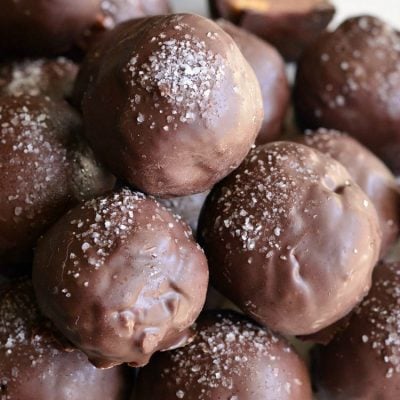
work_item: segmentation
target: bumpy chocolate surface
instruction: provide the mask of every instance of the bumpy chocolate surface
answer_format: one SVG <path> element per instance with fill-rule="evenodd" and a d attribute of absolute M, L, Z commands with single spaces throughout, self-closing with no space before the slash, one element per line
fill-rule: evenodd
<path fill-rule="evenodd" d="M 77 350 L 67 352 L 62 349 L 52 328 L 48 321 L 41 316 L 37 307 L 32 285 L 30 281 L 20 281 L 0 288 L 0 398 L 6 400 L 83 400 L 96 400 L 100 399 L 117 400 L 126 400 L 133 381 L 124 368 L 120 367 L 106 371 L 99 370 L 89 363 L 86 356 Z"/>
<path fill-rule="evenodd" d="M 217 399 L 242 400 L 262 400 L 266 399 L 295 400 L 312 400 L 310 380 L 305 364 L 285 340 L 237 313 L 225 311 L 205 312 L 196 323 L 196 336 L 193 342 L 184 348 L 160 354 L 155 357 L 151 364 L 140 371 L 133 399 L 138 400 L 158 399 L 169 400 L 213 400 Z"/>
<path fill-rule="evenodd" d="M 0 15 L 0 50 L 2 54 L 35 55 L 59 54 L 70 49 L 75 42 L 79 39 L 85 30 L 95 23 L 100 7 L 100 0 L 59 0 L 55 1 L 41 0 L 3 0 L 2 5 L 2 11 Z"/>
<path fill-rule="evenodd" d="M 30 96 L 45 95 L 57 98 L 66 98 L 70 97 L 76 76 L 78 72 L 78 66 L 71 61 L 62 57 L 53 60 L 47 59 L 27 60 L 20 62 L 8 62 L 0 65 L 0 95 L 7 95 L 20 96 L 25 94 Z"/>
<path fill-rule="evenodd" d="M 227 19 L 267 41 L 277 48 L 288 61 L 294 61 L 298 59 L 304 49 L 312 43 L 331 21 L 335 13 L 335 8 L 329 0 L 213 0 L 209 0 L 211 11 L 214 16 Z"/>
<path fill-rule="evenodd" d="M 239 307 L 256 320 L 279 332 L 297 335 L 314 333 L 342 318 L 360 301 L 370 288 L 372 270 L 378 258 L 381 244 L 381 233 L 375 208 L 340 163 L 311 148 L 291 142 L 274 142 L 252 150 L 243 163 L 236 171 L 215 187 L 206 201 L 200 217 L 198 237 L 208 256 L 212 284 Z"/>
<path fill-rule="evenodd" d="M 221 19 L 217 21 L 218 25 L 233 38 L 246 59 L 253 69 L 260 84 L 263 99 L 264 109 L 264 120 L 256 141 L 257 144 L 263 144 L 277 139 L 282 133 L 282 127 L 288 107 L 290 94 L 284 61 L 276 50 L 266 42 L 226 21 Z"/>
<path fill-rule="evenodd" d="M 374 281 L 371 291 L 352 315 L 349 326 L 326 347 L 319 347 L 314 354 L 314 368 L 317 388 L 321 398 L 329 400 L 376 400 L 392 400 L 400 397 L 400 363 L 399 359 L 400 343 L 400 269 L 399 262 L 391 264 L 379 264 L 374 271 Z"/>
<path fill-rule="evenodd" d="M 198 221 L 201 210 L 207 196 L 209 192 L 204 192 L 194 195 L 174 198 L 166 199 L 160 199 L 160 203 L 171 210 L 174 213 L 180 216 L 184 221 L 188 223 L 192 230 L 194 234 L 197 232 Z"/>
<path fill-rule="evenodd" d="M 69 212 L 50 229 L 39 243 L 35 256 L 33 272 L 33 281 L 41 309 L 70 341 L 87 354 L 95 365 L 105 368 L 127 362 L 134 366 L 146 364 L 153 353 L 181 344 L 187 337 L 187 328 L 195 321 L 203 306 L 207 290 L 208 274 L 207 262 L 203 252 L 193 239 L 189 228 L 156 202 L 140 194 L 124 189 L 115 193 L 89 201 Z"/>
<path fill-rule="evenodd" d="M 213 22 L 200 16 L 185 14 L 161 16 L 125 24 L 123 31 L 118 30 L 110 48 L 103 55 L 96 74 L 92 78 L 83 100 L 83 112 L 87 128 L 86 134 L 99 158 L 104 161 L 117 176 L 145 192 L 162 197 L 182 196 L 205 191 L 239 165 L 254 142 L 261 125 L 263 115 L 261 92 L 255 75 L 231 37 Z"/>
<path fill-rule="evenodd" d="M 0 258 L 2 267 L 25 260 L 28 256 L 38 236 L 73 204 L 111 189 L 114 185 L 115 179 L 97 164 L 90 149 L 77 135 L 80 128 L 80 118 L 66 103 L 38 96 L 33 97 L 24 95 L 19 97 L 0 96 Z"/>
<path fill-rule="evenodd" d="M 314 129 L 320 127 L 332 128 L 349 133 L 381 157 L 398 164 L 398 155 L 400 147 L 400 103 L 397 98 L 400 87 L 400 38 L 392 28 L 377 18 L 363 16 L 346 20 L 336 31 L 321 36 L 316 43 L 307 50 L 300 61 L 296 80 L 294 96 L 297 117 L 303 128 Z"/>
<path fill-rule="evenodd" d="M 362 145 L 352 138 L 337 131 L 329 130 L 322 128 L 315 132 L 309 132 L 304 136 L 296 138 L 297 141 L 327 154 L 338 161 L 345 166 L 353 179 L 368 196 L 376 208 L 380 221 L 381 229 L 383 234 L 381 254 L 384 256 L 397 239 L 399 233 L 400 217 L 400 193 L 399 188 L 394 176 L 389 170 L 378 158 Z"/>

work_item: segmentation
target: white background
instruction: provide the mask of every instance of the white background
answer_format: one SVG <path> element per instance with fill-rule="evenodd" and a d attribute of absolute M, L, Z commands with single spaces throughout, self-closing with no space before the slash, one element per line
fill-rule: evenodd
<path fill-rule="evenodd" d="M 367 14 L 371 14 L 379 16 L 394 25 L 400 28 L 400 0 L 333 0 L 333 2 L 337 7 L 337 14 L 334 23 L 335 24 L 342 21 L 347 17 L 352 15 Z M 174 6 L 175 11 L 187 11 L 199 13 L 207 16 L 207 0 L 171 0 Z"/>

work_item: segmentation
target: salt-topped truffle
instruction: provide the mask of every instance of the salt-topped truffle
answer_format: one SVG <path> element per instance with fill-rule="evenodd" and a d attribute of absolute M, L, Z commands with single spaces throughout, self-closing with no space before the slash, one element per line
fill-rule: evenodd
<path fill-rule="evenodd" d="M 204 304 L 208 281 L 207 261 L 203 252 L 193 239 L 190 228 L 154 200 L 127 189 L 122 190 L 87 202 L 70 211 L 52 227 L 40 241 L 35 254 L 33 280 L 40 307 L 68 339 L 89 356 L 90 360 L 98 367 L 106 368 L 126 362 L 133 366 L 145 365 L 153 353 L 185 343 L 190 333 L 187 329 L 196 319 Z"/>
<path fill-rule="evenodd" d="M 112 189 L 115 179 L 97 164 L 89 147 L 78 136 L 81 125 L 80 117 L 66 103 L 45 97 L 23 95 L 19 97 L 9 96 L 0 96 L 0 262 L 1 268 L 24 261 L 28 258 L 38 236 L 70 207 L 80 201 Z"/>
<path fill-rule="evenodd" d="M 373 286 L 370 292 L 353 314 L 347 328 L 341 333 L 326 347 L 320 346 L 314 353 L 314 360 L 315 382 L 318 389 L 318 393 L 323 399 L 332 400 L 350 399 L 355 400 L 392 400 L 400 397 L 400 269 L 399 263 L 382 263 L 377 266 L 374 272 Z"/>
<path fill-rule="evenodd" d="M 185 222 L 189 224 L 194 234 L 197 232 L 198 221 L 201 210 L 205 200 L 209 192 L 204 192 L 197 194 L 188 196 L 172 198 L 168 199 L 160 199 L 159 202 L 181 217 Z"/>
<path fill-rule="evenodd" d="M 218 25 L 232 37 L 253 69 L 260 84 L 263 99 L 264 111 L 264 118 L 261 129 L 257 137 L 256 144 L 263 144 L 275 140 L 283 134 L 282 130 L 284 121 L 289 104 L 290 93 L 285 64 L 278 52 L 272 46 L 246 31 L 222 19 L 217 21 Z"/>
<path fill-rule="evenodd" d="M 143 191 L 161 197 L 182 196 L 206 191 L 240 164 L 254 142 L 261 125 L 263 116 L 261 92 L 255 75 L 231 37 L 213 22 L 203 17 L 187 14 L 180 14 L 150 18 L 125 24 L 124 31 L 118 30 L 111 47 L 103 54 L 96 74 L 92 78 L 83 98 L 83 112 L 86 125 L 86 134 L 96 154 L 117 176 Z"/>
<path fill-rule="evenodd" d="M 158 399 L 169 400 L 213 400 L 218 399 L 241 400 L 262 400 L 266 399 L 293 400 L 312 400 L 310 380 L 305 364 L 285 340 L 237 313 L 226 311 L 205 312 L 196 323 L 196 335 L 193 342 L 184 348 L 160 354 L 155 357 L 151 364 L 140 371 L 133 399 L 138 400 Z"/>
<path fill-rule="evenodd" d="M 131 386 L 132 379 L 123 367 L 119 367 L 106 371 L 99 370 L 89 363 L 86 356 L 77 350 L 64 351 L 60 344 L 51 324 L 40 315 L 36 302 L 31 282 L 25 280 L 0 287 L 0 398 L 6 400 L 82 400 L 108 399 L 117 400 L 126 400 Z"/>
<path fill-rule="evenodd" d="M 209 0 L 211 11 L 213 16 L 227 19 L 267 41 L 277 48 L 287 61 L 296 61 L 304 49 L 310 45 L 326 28 L 335 14 L 335 8 L 331 1 L 327 0 Z"/>
<path fill-rule="evenodd" d="M 378 258 L 381 244 L 381 232 L 376 211 L 370 200 L 354 182 L 343 166 L 331 158 L 311 148 L 291 142 L 275 142 L 253 149 L 239 168 L 214 188 L 205 203 L 199 221 L 198 237 L 208 256 L 212 284 L 239 307 L 257 321 L 285 334 L 301 335 L 314 333 L 342 318 L 365 296 L 370 287 L 372 270 Z"/>
<path fill-rule="evenodd" d="M 389 163 L 393 161 L 398 164 L 398 157 L 400 146 L 400 104 L 398 97 L 400 86 L 400 37 L 393 28 L 377 18 L 365 16 L 348 19 L 334 32 L 324 34 L 305 52 L 300 61 L 295 85 L 294 98 L 297 118 L 303 128 L 314 129 L 321 127 L 336 129 L 347 133 L 353 136 Z"/>
<path fill-rule="evenodd" d="M 296 141 L 316 149 L 330 156 L 338 161 L 345 166 L 353 179 L 368 196 L 376 208 L 380 221 L 382 233 L 383 233 L 381 254 L 384 256 L 398 238 L 400 221 L 400 191 L 395 178 L 388 168 L 372 153 L 354 139 L 337 131 L 321 128 L 315 132 L 308 131 L 306 135 L 297 137 Z"/>
<path fill-rule="evenodd" d="M 0 95 L 9 95 L 20 96 L 25 94 L 33 96 L 42 95 L 46 95 L 57 98 L 68 98 L 71 94 L 73 86 L 78 70 L 78 66 L 71 61 L 62 57 L 53 60 L 49 59 L 26 60 L 17 62 L 7 62 L 0 65 Z"/>

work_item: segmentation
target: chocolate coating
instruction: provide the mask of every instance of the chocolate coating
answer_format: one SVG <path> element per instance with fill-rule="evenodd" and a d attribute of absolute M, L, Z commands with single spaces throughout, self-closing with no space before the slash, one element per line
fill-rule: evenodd
<path fill-rule="evenodd" d="M 105 371 L 100 370 L 91 365 L 84 354 L 76 350 L 64 351 L 58 341 L 57 336 L 48 321 L 41 316 L 37 307 L 32 285 L 30 281 L 20 281 L 0 288 L 0 398 L 8 400 L 96 400 L 100 399 L 117 400 L 127 400 L 132 380 L 127 373 L 126 368 L 120 367 Z"/>
<path fill-rule="evenodd" d="M 25 94 L 30 96 L 45 95 L 56 98 L 66 98 L 70 97 L 76 76 L 78 72 L 78 66 L 71 61 L 62 57 L 52 60 L 48 59 L 26 60 L 19 62 L 8 62 L 0 65 L 0 95 L 7 95 L 20 96 Z"/>
<path fill-rule="evenodd" d="M 120 178 L 143 191 L 161 197 L 183 196 L 206 191 L 240 164 L 254 142 L 261 125 L 263 115 L 260 88 L 254 73 L 231 38 L 212 21 L 196 15 L 181 14 L 155 17 L 125 24 L 124 31 L 118 30 L 113 41 L 113 46 L 106 51 L 83 99 L 83 112 L 86 125 L 86 134 L 99 158 Z"/>
<path fill-rule="evenodd" d="M 314 367 L 316 383 L 321 398 L 328 400 L 390 400 L 400 398 L 400 364 L 399 360 L 400 340 L 400 274 L 399 263 L 379 264 L 374 271 L 373 285 L 370 292 L 353 314 L 347 329 L 340 334 L 326 347 L 319 347 L 314 354 Z"/>
<path fill-rule="evenodd" d="M 185 222 L 189 224 L 194 234 L 196 234 L 197 230 L 199 216 L 203 205 L 207 196 L 209 192 L 203 192 L 195 195 L 159 200 L 161 204 L 168 208 L 174 213 L 180 216 Z"/>
<path fill-rule="evenodd" d="M 1 53 L 32 56 L 54 54 L 59 54 L 69 50 L 72 46 L 91 25 L 95 23 L 100 7 L 100 0 L 57 0 L 53 1 L 43 0 L 3 0 L 0 16 L 0 49 Z"/>
<path fill-rule="evenodd" d="M 372 270 L 378 258 L 381 244 L 381 235 L 378 218 L 374 207 L 341 164 L 311 148 L 291 142 L 275 142 L 253 149 L 239 168 L 215 187 L 206 201 L 200 217 L 198 235 L 208 257 L 212 284 L 241 309 L 257 321 L 285 334 L 302 335 L 314 333 L 333 323 L 347 314 L 364 296 L 370 288 Z"/>
<path fill-rule="evenodd" d="M 321 127 L 336 129 L 352 135 L 376 154 L 388 161 L 393 158 L 397 162 L 400 146 L 400 103 L 398 97 L 400 86 L 400 39 L 395 30 L 377 18 L 365 16 L 348 19 L 334 32 L 325 34 L 305 52 L 300 61 L 295 85 L 294 100 L 298 120 L 303 128 L 315 129 Z"/>
<path fill-rule="evenodd" d="M 263 144 L 277 139 L 282 133 L 283 124 L 289 104 L 290 92 L 284 61 L 276 50 L 272 46 L 246 31 L 235 26 L 227 21 L 221 19 L 217 21 L 218 25 L 233 38 L 246 59 L 253 69 L 260 84 L 263 99 L 264 111 L 264 120 L 256 141 L 257 144 Z"/>
<path fill-rule="evenodd" d="M 267 41 L 277 48 L 287 61 L 296 61 L 304 49 L 310 45 L 329 24 L 335 13 L 335 8 L 329 0 L 213 0 L 209 0 L 211 11 L 214 16 L 227 19 Z"/>
<path fill-rule="evenodd" d="M 304 136 L 297 137 L 296 141 L 316 149 L 330 156 L 338 161 L 345 166 L 353 179 L 368 196 L 376 208 L 380 222 L 382 233 L 383 233 L 381 254 L 384 256 L 397 239 L 399 234 L 400 216 L 400 192 L 395 178 L 386 166 L 372 153 L 354 139 L 337 131 L 322 129 L 315 132 L 309 132 Z"/>
<path fill-rule="evenodd" d="M 160 354 L 155 357 L 151 364 L 140 371 L 133 399 L 138 400 L 158 399 L 169 400 L 187 399 L 206 400 L 224 399 L 257 400 L 271 399 L 288 400 L 312 400 L 311 387 L 307 369 L 304 363 L 291 347 L 286 340 L 259 326 L 237 313 L 226 311 L 205 312 L 196 323 L 196 336 L 193 342 L 184 348 Z"/>
<path fill-rule="evenodd" d="M 204 304 L 208 281 L 207 261 L 203 252 L 193 239 L 189 228 L 155 201 L 140 194 L 123 189 L 112 194 L 89 201 L 69 212 L 53 226 L 39 242 L 35 255 L 33 274 L 33 282 L 41 309 L 70 341 L 83 351 L 96 366 L 106 368 L 126 362 L 134 366 L 145 365 L 154 352 L 180 345 L 187 340 L 187 329 L 196 319 Z"/>
<path fill-rule="evenodd" d="M 82 200 L 109 191 L 114 185 L 115 179 L 97 164 L 89 147 L 78 135 L 81 128 L 81 122 L 78 114 L 64 102 L 39 96 L 34 97 L 23 95 L 19 97 L 7 96 L 0 96 L 0 258 L 1 267 L 15 264 L 30 259 L 31 250 L 40 235 L 71 206 Z"/>

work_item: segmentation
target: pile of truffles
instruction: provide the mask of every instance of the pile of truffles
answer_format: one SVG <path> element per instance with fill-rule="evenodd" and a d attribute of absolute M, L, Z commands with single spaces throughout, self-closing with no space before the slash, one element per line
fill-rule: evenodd
<path fill-rule="evenodd" d="M 0 400 L 308 400 L 392 400 L 400 397 L 400 263 L 393 250 L 400 235 L 400 191 L 394 174 L 400 171 L 400 34 L 383 21 L 369 15 L 349 19 L 332 32 L 326 29 L 336 11 L 328 0 L 209 0 L 211 12 L 216 21 L 192 14 L 172 14 L 167 0 L 18 0 L 5 0 L 0 15 L 0 374 Z M 286 72 L 286 61 L 299 61 L 293 91 Z M 308 358 L 303 353 L 308 341 L 313 345 Z"/>

